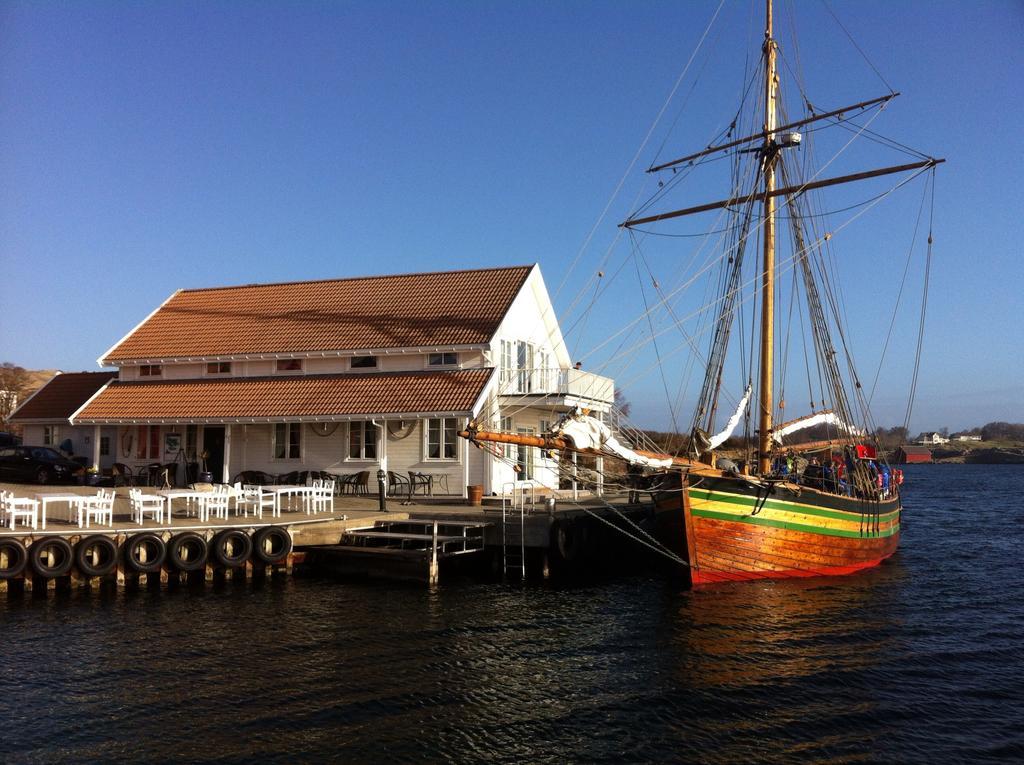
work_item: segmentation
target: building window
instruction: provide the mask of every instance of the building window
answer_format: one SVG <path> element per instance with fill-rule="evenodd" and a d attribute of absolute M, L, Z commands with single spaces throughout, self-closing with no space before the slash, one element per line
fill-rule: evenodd
<path fill-rule="evenodd" d="M 59 437 L 59 426 L 43 426 L 43 445 L 51 446 L 57 444 Z"/>
<path fill-rule="evenodd" d="M 351 423 L 349 427 L 349 440 L 348 459 L 375 460 L 377 456 L 377 448 L 378 428 L 369 422 L 356 421 Z"/>
<path fill-rule="evenodd" d="M 457 426 L 455 418 L 432 418 L 427 421 L 426 436 L 426 459 L 435 460 L 453 460 L 457 458 Z"/>
<path fill-rule="evenodd" d="M 276 423 L 274 429 L 273 458 L 279 460 L 297 460 L 301 458 L 301 423 Z"/>
<path fill-rule="evenodd" d="M 428 354 L 428 366 L 456 366 L 458 362 L 458 357 L 456 353 L 452 352 L 446 352 L 442 353 L 434 353 Z"/>
<path fill-rule="evenodd" d="M 232 370 L 232 366 L 231 362 L 208 362 L 206 369 L 208 375 L 217 375 L 230 374 Z"/>
<path fill-rule="evenodd" d="M 162 376 L 162 365 L 156 364 L 150 365 L 139 365 L 139 377 L 153 377 Z"/>
<path fill-rule="evenodd" d="M 355 356 L 351 358 L 350 364 L 350 368 L 354 369 L 373 368 L 377 368 L 378 364 L 377 356 Z"/>
<path fill-rule="evenodd" d="M 137 429 L 137 457 L 141 459 L 147 459 L 156 460 L 160 459 L 160 426 L 155 426 L 140 425 Z"/>
<path fill-rule="evenodd" d="M 500 422 L 500 430 L 504 433 L 512 433 L 514 429 L 513 419 L 509 416 L 502 416 Z M 505 458 L 510 460 L 514 458 L 515 450 L 515 445 L 507 443 L 503 445 L 503 450 Z"/>
<path fill-rule="evenodd" d="M 516 359 L 518 371 L 518 393 L 527 393 L 533 391 L 532 377 L 533 379 L 534 355 L 534 346 L 530 343 L 523 341 L 518 341 L 516 345 Z"/>
<path fill-rule="evenodd" d="M 100 456 L 110 456 L 110 436 L 100 436 Z"/>
<path fill-rule="evenodd" d="M 537 354 L 538 360 L 538 383 L 539 391 L 544 392 L 553 392 L 551 363 L 549 353 L 545 350 L 538 350 Z"/>
<path fill-rule="evenodd" d="M 504 388 L 512 379 L 513 373 L 513 343 L 508 340 L 501 340 L 501 382 Z"/>
<path fill-rule="evenodd" d="M 302 371 L 303 367 L 302 359 L 278 359 L 276 363 L 276 371 L 281 372 Z"/>

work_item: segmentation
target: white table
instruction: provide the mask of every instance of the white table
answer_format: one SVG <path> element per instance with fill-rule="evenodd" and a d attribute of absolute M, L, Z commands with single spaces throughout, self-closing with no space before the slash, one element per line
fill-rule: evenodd
<path fill-rule="evenodd" d="M 46 530 L 46 512 L 47 504 L 55 502 L 68 504 L 68 522 L 72 522 L 72 512 L 77 508 L 79 528 L 83 526 L 82 511 L 84 503 L 91 496 L 69 493 L 36 493 L 35 498 L 40 502 L 40 507 L 42 530 Z"/>
<path fill-rule="evenodd" d="M 172 518 L 172 503 L 174 499 L 182 499 L 186 501 L 186 508 L 194 501 L 197 505 L 197 514 L 202 521 L 205 508 L 205 500 L 214 494 L 210 491 L 199 491 L 188 489 L 168 489 L 166 490 L 158 490 L 154 493 L 163 497 L 166 503 L 168 525 Z"/>
<path fill-rule="evenodd" d="M 268 485 L 261 487 L 263 491 L 273 494 L 274 498 L 274 506 L 273 515 L 279 518 L 281 511 L 281 498 L 286 495 L 301 496 L 304 498 L 304 502 L 308 502 L 317 490 L 314 487 L 305 485 Z"/>

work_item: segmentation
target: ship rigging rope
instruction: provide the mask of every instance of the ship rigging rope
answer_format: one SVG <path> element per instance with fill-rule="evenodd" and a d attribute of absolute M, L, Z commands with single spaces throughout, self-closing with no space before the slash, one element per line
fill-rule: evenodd
<path fill-rule="evenodd" d="M 867 56 L 850 33 L 835 14 L 826 0 L 822 0 L 822 3 L 835 22 L 844 32 L 854 47 L 869 66 L 879 78 L 885 87 L 889 89 L 890 93 L 895 93 L 895 91 L 887 81 L 878 69 Z"/>
<path fill-rule="evenodd" d="M 859 132 L 837 150 L 833 156 L 813 175 L 804 181 L 800 188 L 794 191 L 794 197 L 801 195 L 803 191 L 803 186 L 813 181 L 847 149 L 858 138 Z M 718 258 L 708 263 L 691 277 L 666 295 L 667 299 L 680 292 L 692 284 L 708 269 L 716 262 L 725 256 L 725 252 Z M 612 341 L 617 338 L 644 318 L 643 314 L 627 324 L 620 330 L 607 338 L 587 354 L 584 358 L 592 354 Z M 845 225 L 847 225 L 873 206 L 869 205 L 857 215 L 849 219 Z M 759 232 L 764 226 L 763 218 L 754 228 Z M 648 310 L 654 310 L 660 306 L 663 300 L 653 306 Z M 880 112 L 876 112 L 872 120 L 876 118 Z"/>
<path fill-rule="evenodd" d="M 928 183 L 923 188 L 922 196 L 901 280 L 889 326 L 880 356 L 878 365 L 868 398 L 868 404 L 872 401 L 884 363 L 887 351 L 891 340 L 912 260 L 919 232 L 925 204 L 928 194 Z M 934 182 L 934 173 L 930 179 Z"/>
<path fill-rule="evenodd" d="M 576 503 L 578 507 L 591 516 L 636 542 L 656 552 L 685 567 L 689 568 L 690 564 L 641 528 L 609 503 L 603 502 L 604 506 L 613 512 L 653 542 L 654 545 L 631 533 L 585 506 Z"/>
<path fill-rule="evenodd" d="M 809 244 L 802 250 L 795 253 L 789 258 L 778 263 L 781 273 L 783 269 L 792 268 L 804 251 L 819 245 L 828 238 L 834 238 L 835 234 L 844 229 L 870 210 L 883 199 L 909 181 L 903 180 L 889 189 L 885 194 L 881 195 L 870 204 L 817 240 Z M 663 303 L 694 283 L 712 264 L 710 263 L 701 268 L 694 277 L 686 281 L 674 290 L 666 294 L 662 300 L 650 307 L 653 312 Z M 623 334 L 645 318 L 642 314 L 605 340 L 583 357 L 585 359 Z M 682 321 L 688 321 L 710 306 L 703 306 L 682 317 Z M 649 366 L 629 379 L 634 381 L 654 368 Z M 756 281 L 758 277 L 754 276 L 741 286 L 746 288 Z M 675 328 L 670 327 L 657 331 L 658 336 Z M 616 360 L 614 356 L 605 361 L 605 366 Z M 755 298 L 747 297 L 741 300 L 741 304 Z M 917 177 L 928 168 L 916 172 L 913 177 Z M 667 356 L 673 356 L 679 350 L 678 348 Z M 712 304 L 719 302 L 723 298 L 719 297 Z M 697 337 L 702 333 L 695 333 L 693 337 Z M 724 253 L 719 259 L 725 257 Z"/>
<path fill-rule="evenodd" d="M 645 311 L 648 319 L 648 324 L 651 334 L 651 340 L 657 361 L 661 380 L 665 395 L 669 408 L 673 432 L 678 432 L 678 424 L 675 409 L 672 404 L 672 400 L 669 393 L 665 370 L 655 333 L 652 317 L 649 311 Z M 636 254 L 636 248 L 634 248 L 634 254 L 633 258 L 638 284 L 645 309 L 649 307 L 643 283 L 643 278 L 640 271 L 639 260 Z M 686 335 L 685 329 L 680 325 L 680 330 Z M 635 238 L 631 231 L 631 238 Z"/>
<path fill-rule="evenodd" d="M 913 376 L 906 414 L 903 426 L 905 430 L 909 428 L 910 421 L 917 388 L 924 335 L 932 256 L 934 208 L 935 180 L 934 167 L 933 171 L 930 200 L 929 224 L 922 301 Z"/>
<path fill-rule="evenodd" d="M 666 99 L 633 157 L 611 195 L 601 213 L 586 237 L 583 243 L 563 277 L 555 293 L 556 300 L 599 227 L 604 220 L 626 181 L 631 175 L 635 166 L 688 72 L 717 18 L 726 0 L 720 0 L 697 45 L 669 93 Z"/>

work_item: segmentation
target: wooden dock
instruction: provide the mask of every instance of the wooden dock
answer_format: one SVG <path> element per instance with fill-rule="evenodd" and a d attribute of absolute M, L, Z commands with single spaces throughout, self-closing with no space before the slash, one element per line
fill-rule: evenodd
<path fill-rule="evenodd" d="M 52 514 L 45 530 L 0 527 L 0 592 L 35 591 L 74 587 L 175 585 L 186 582 L 249 578 L 291 573 L 296 567 L 337 575 L 363 575 L 416 580 L 436 584 L 443 568 L 458 559 L 480 559 L 480 570 L 518 578 L 547 576 L 554 569 L 571 567 L 592 558 L 593 538 L 639 510 L 615 498 L 596 500 L 543 499 L 514 507 L 509 499 L 486 498 L 481 506 L 467 506 L 461 498 L 389 498 L 387 512 L 380 513 L 376 496 L 338 496 L 331 511 L 308 515 L 299 501 L 283 507 L 280 517 L 237 516 L 206 522 L 178 515 L 163 523 L 136 523 L 131 520 L 126 488 L 117 490 L 112 526 L 78 527 L 77 520 Z M 16 575 L 3 574 L 17 551 L 4 543 L 14 539 L 31 558 Z M 22 496 L 31 496 L 35 487 L 0 485 Z M 274 558 L 274 549 L 280 551 L 281 533 L 288 535 L 287 553 Z M 96 490 L 72 486 L 67 491 L 90 495 Z M 90 567 L 103 572 L 90 576 Z"/>

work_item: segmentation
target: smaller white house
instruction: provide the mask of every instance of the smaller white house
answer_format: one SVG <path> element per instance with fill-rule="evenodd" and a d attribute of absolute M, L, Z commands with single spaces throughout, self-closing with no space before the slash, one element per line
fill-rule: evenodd
<path fill-rule="evenodd" d="M 956 440 L 963 442 L 980 442 L 983 438 L 979 435 L 959 434 L 961 435 L 956 436 Z"/>
<path fill-rule="evenodd" d="M 937 432 L 928 432 L 922 434 L 921 438 L 917 441 L 918 444 L 925 445 L 936 445 L 949 443 L 950 439 L 941 435 Z"/>
<path fill-rule="evenodd" d="M 115 461 L 115 441 L 118 428 L 110 426 L 97 429 L 93 426 L 71 424 L 72 415 L 116 377 L 117 371 L 58 373 L 22 402 L 8 417 L 8 422 L 23 425 L 23 442 L 27 445 L 63 448 L 66 452 L 93 460 L 100 469 L 109 470 Z"/>

